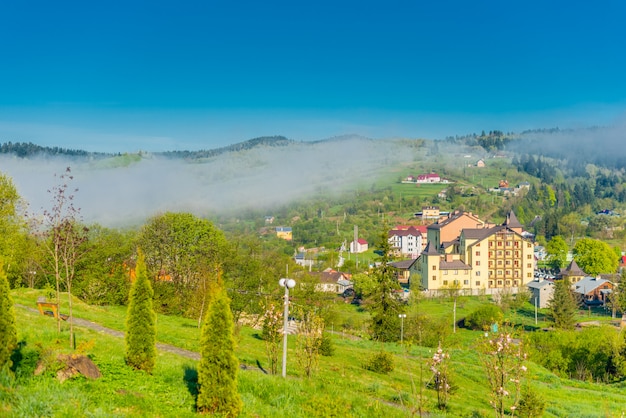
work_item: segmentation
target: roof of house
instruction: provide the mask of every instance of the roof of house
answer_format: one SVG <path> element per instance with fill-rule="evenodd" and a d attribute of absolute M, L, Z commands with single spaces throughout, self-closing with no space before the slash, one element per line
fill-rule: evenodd
<path fill-rule="evenodd" d="M 399 269 L 410 269 L 417 260 L 418 259 L 411 259 L 407 260 L 404 260 L 388 263 L 392 266 Z"/>
<path fill-rule="evenodd" d="M 285 227 L 279 226 L 277 227 L 276 228 L 276 232 L 292 232 L 292 228 L 290 227 Z"/>
<path fill-rule="evenodd" d="M 487 237 L 493 233 L 492 228 L 471 228 L 467 229 L 463 229 L 460 234 L 467 239 L 474 239 L 481 240 Z"/>
<path fill-rule="evenodd" d="M 528 283 L 527 282 L 527 287 L 534 289 L 540 289 L 547 286 L 552 286 L 554 285 L 553 281 L 547 280 L 533 280 Z"/>
<path fill-rule="evenodd" d="M 422 254 L 431 255 L 438 255 L 439 253 L 433 244 L 429 241 L 428 242 L 422 253 Z"/>
<path fill-rule="evenodd" d="M 523 227 L 512 210 L 507 214 L 507 216 L 505 221 L 502 225 L 507 226 L 510 228 L 523 228 Z"/>
<path fill-rule="evenodd" d="M 612 282 L 601 278 L 586 276 L 575 284 L 574 290 L 576 293 L 585 294 L 592 292 L 605 284 L 608 283 L 612 286 Z"/>
<path fill-rule="evenodd" d="M 449 261 L 441 260 L 439 264 L 439 268 L 442 270 L 471 270 L 471 267 L 460 260 L 455 260 Z"/>
<path fill-rule="evenodd" d="M 408 235 L 416 236 L 420 236 L 422 235 L 420 231 L 418 230 L 413 226 L 410 226 L 406 229 L 394 229 L 389 231 L 388 233 L 388 237 L 397 236 L 410 236 Z"/>
<path fill-rule="evenodd" d="M 366 240 L 359 238 L 357 241 L 358 244 L 363 245 L 368 244 L 368 242 Z"/>
<path fill-rule="evenodd" d="M 567 267 L 559 272 L 559 276 L 585 276 L 586 274 L 577 264 L 575 260 L 572 260 Z"/>
<path fill-rule="evenodd" d="M 478 223 L 483 223 L 481 220 L 470 212 L 465 212 L 461 210 L 457 210 L 450 213 L 447 218 L 432 224 L 427 227 L 429 229 L 440 229 L 452 222 L 464 216 L 468 216 L 474 218 Z"/>

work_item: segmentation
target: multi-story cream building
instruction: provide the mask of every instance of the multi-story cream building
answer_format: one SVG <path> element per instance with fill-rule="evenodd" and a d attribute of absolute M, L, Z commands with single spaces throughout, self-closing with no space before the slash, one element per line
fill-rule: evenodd
<path fill-rule="evenodd" d="M 422 288 L 428 290 L 439 290 L 453 287 L 471 291 L 519 287 L 533 280 L 535 264 L 534 259 L 534 244 L 522 236 L 522 226 L 511 211 L 502 225 L 491 225 L 481 221 L 473 215 L 462 212 L 456 212 L 440 223 L 429 226 L 428 231 L 429 242 L 418 260 Z"/>

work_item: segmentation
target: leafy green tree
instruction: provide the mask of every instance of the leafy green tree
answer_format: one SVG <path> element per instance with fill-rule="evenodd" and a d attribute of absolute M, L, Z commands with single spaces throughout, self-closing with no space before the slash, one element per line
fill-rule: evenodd
<path fill-rule="evenodd" d="M 6 274 L 2 265 L 0 263 L 0 371 L 5 367 L 11 368 L 11 356 L 13 351 L 17 345 L 17 341 L 16 322 L 13 303 L 10 293 L 10 289 Z"/>
<path fill-rule="evenodd" d="M 237 388 L 237 374 L 239 366 L 238 361 L 234 353 L 235 347 L 235 341 L 233 336 L 234 326 L 228 298 L 225 292 L 220 288 L 212 299 L 208 309 L 205 323 L 202 329 L 201 342 L 201 359 L 198 366 L 198 377 L 199 391 L 197 401 L 198 412 L 217 414 L 228 417 L 238 416 L 242 408 L 242 403 Z"/>
<path fill-rule="evenodd" d="M 141 250 L 138 250 L 135 272 L 136 277 L 131 289 L 129 297 L 129 303 L 126 324 L 126 333 L 125 337 L 126 349 L 126 363 L 135 369 L 142 370 L 151 373 L 154 367 L 156 358 L 156 315 L 153 308 L 153 291 L 147 273 L 145 265 L 144 256 Z"/>
<path fill-rule="evenodd" d="M 616 273 L 618 266 L 618 257 L 614 250 L 605 242 L 589 238 L 584 238 L 576 242 L 573 250 L 574 258 L 581 269 L 591 276 L 596 276 L 603 273 Z"/>
<path fill-rule="evenodd" d="M 391 250 L 386 231 L 383 231 L 380 237 L 381 242 L 379 247 L 381 255 L 379 263 L 372 274 L 376 281 L 376 287 L 367 302 L 367 307 L 370 312 L 371 316 L 370 332 L 373 340 L 384 342 L 399 340 L 400 335 L 400 320 L 398 315 L 404 311 L 404 307 L 396 292 L 400 287 L 395 277 L 395 269 L 390 265 L 391 259 L 390 252 Z"/>
<path fill-rule="evenodd" d="M 549 302 L 549 307 L 550 317 L 556 328 L 563 329 L 573 329 L 575 324 L 575 317 L 578 307 L 575 296 L 573 293 L 569 279 L 566 278 L 561 280 L 557 280 L 554 285 L 554 292 L 552 298 Z"/>
<path fill-rule="evenodd" d="M 127 305 L 130 282 L 131 259 L 133 255 L 135 231 L 110 229 L 99 225 L 93 225 L 89 227 L 86 253 L 77 264 L 77 272 L 74 289 L 76 295 L 89 304 L 100 305 Z"/>
<path fill-rule="evenodd" d="M 22 201 L 10 177 L 4 175 L 0 172 L 0 235 L 3 237 L 0 240 L 0 255 L 4 260 L 4 266 L 7 279 L 14 283 L 18 280 L 23 268 L 26 263 L 24 261 L 29 254 L 33 253 L 32 249 L 27 246 L 28 241 L 25 227 L 25 223 L 19 215 L 19 210 Z"/>
<path fill-rule="evenodd" d="M 169 212 L 152 218 L 142 229 L 138 238 L 138 243 L 145 253 L 146 265 L 151 277 L 155 277 L 155 297 L 161 309 L 169 313 L 183 314 L 201 320 L 208 304 L 208 293 L 211 286 L 204 286 L 208 282 L 217 282 L 217 276 L 222 270 L 223 259 L 229 258 L 227 242 L 222 231 L 218 230 L 210 221 L 199 218 L 189 213 L 173 213 Z"/>
<path fill-rule="evenodd" d="M 548 263 L 551 268 L 555 270 L 559 270 L 566 266 L 567 260 L 567 256 L 569 249 L 567 244 L 561 235 L 556 235 L 558 236 L 553 236 L 551 240 L 547 243 L 546 247 L 546 251 L 548 255 Z"/>

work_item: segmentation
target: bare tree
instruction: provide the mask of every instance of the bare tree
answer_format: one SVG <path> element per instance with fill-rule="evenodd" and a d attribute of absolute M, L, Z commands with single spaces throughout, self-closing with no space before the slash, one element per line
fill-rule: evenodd
<path fill-rule="evenodd" d="M 83 251 L 83 244 L 87 238 L 87 228 L 78 224 L 80 209 L 73 205 L 74 194 L 78 189 L 70 190 L 70 182 L 74 179 L 68 166 L 62 175 L 55 175 L 60 182 L 48 191 L 52 196 L 52 206 L 50 210 L 44 210 L 43 217 L 42 243 L 49 258 L 50 266 L 55 278 L 57 306 L 60 310 L 60 301 L 61 283 L 64 282 L 68 295 L 70 336 L 70 346 L 74 348 L 74 336 L 71 288 L 75 273 L 75 266 Z M 61 330 L 61 317 L 60 312 L 57 316 L 57 328 L 59 335 Z"/>

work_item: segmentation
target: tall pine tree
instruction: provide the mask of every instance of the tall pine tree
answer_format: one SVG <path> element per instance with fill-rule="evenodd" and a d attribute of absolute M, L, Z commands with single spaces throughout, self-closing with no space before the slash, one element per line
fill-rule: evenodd
<path fill-rule="evenodd" d="M 144 259 L 143 251 L 139 250 L 135 269 L 136 277 L 131 289 L 129 296 L 129 303 L 126 324 L 126 333 L 125 337 L 126 347 L 126 363 L 131 367 L 151 373 L 155 365 L 156 353 L 156 315 L 153 308 L 153 290 L 148 277 Z"/>
<path fill-rule="evenodd" d="M 555 281 L 554 290 L 552 298 L 549 302 L 549 308 L 551 320 L 553 321 L 555 327 L 561 329 L 573 329 L 575 325 L 575 317 L 578 306 L 574 295 L 571 289 L 571 285 L 569 279 L 565 278 L 565 279 Z"/>
<path fill-rule="evenodd" d="M 198 377 L 199 391 L 197 401 L 197 410 L 203 413 L 220 414 L 227 417 L 233 417 L 238 416 L 242 408 L 242 402 L 238 393 L 237 378 L 239 363 L 234 353 L 235 347 L 233 317 L 230 308 L 230 301 L 222 288 L 214 296 L 208 308 L 206 319 L 201 336 L 201 359 L 198 366 Z"/>
<path fill-rule="evenodd" d="M 400 286 L 395 276 L 395 270 L 391 264 L 391 247 L 388 239 L 388 235 L 385 229 L 381 235 L 380 251 L 381 255 L 380 261 L 373 274 L 376 284 L 373 292 L 369 299 L 371 302 L 369 309 L 371 316 L 370 330 L 372 339 L 383 342 L 395 341 L 399 339 L 400 335 L 400 320 L 398 315 L 404 311 L 403 306 L 397 295 L 396 291 L 400 290 Z"/>
<path fill-rule="evenodd" d="M 10 288 L 7 277 L 1 262 L 0 263 L 0 370 L 6 367 L 10 368 L 12 366 L 11 357 L 13 351 L 17 345 L 16 321 L 12 299 L 10 293 Z"/>

